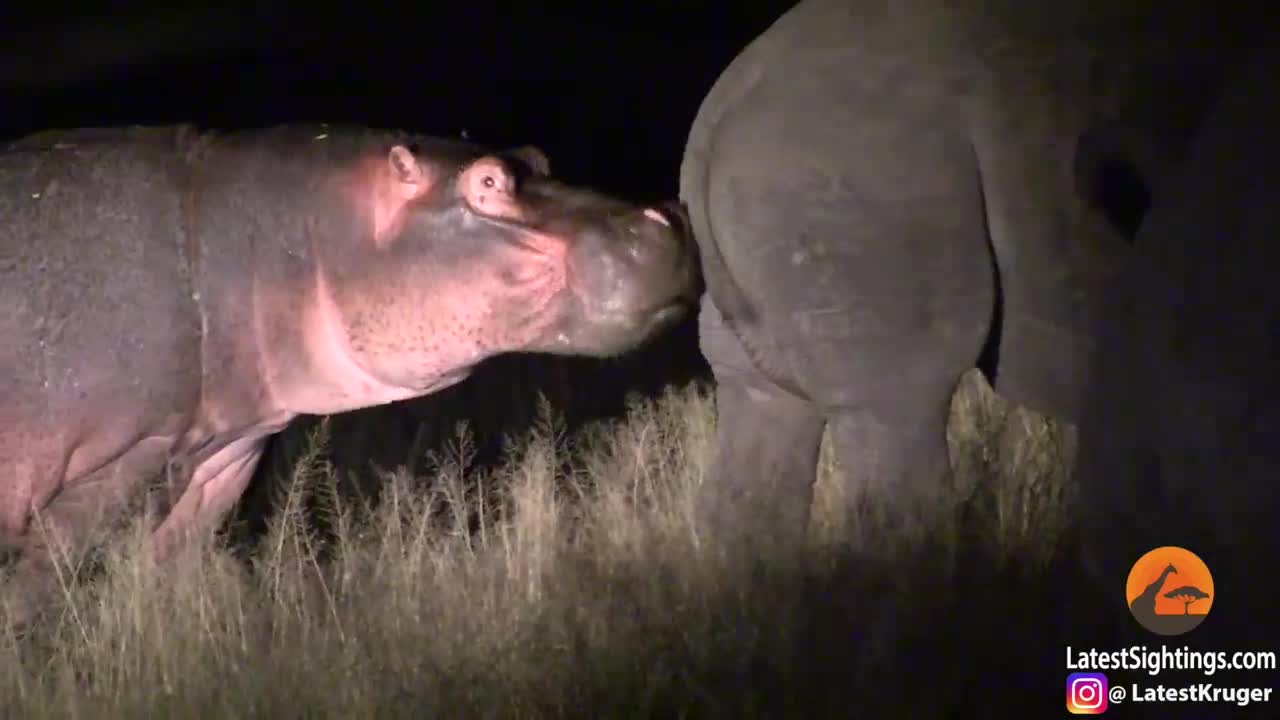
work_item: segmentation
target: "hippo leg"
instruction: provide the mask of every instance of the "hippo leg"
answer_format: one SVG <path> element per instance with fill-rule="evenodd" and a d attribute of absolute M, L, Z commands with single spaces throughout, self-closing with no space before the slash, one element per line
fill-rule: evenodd
<path fill-rule="evenodd" d="M 231 442 L 204 460 L 193 469 L 191 479 L 166 517 L 146 540 L 144 554 L 153 561 L 161 564 L 170 558 L 190 538 L 198 537 L 214 530 L 220 521 L 244 492 L 265 449 L 267 436 L 249 436 Z"/>
<path fill-rule="evenodd" d="M 0 603 L 8 605 L 8 618 L 17 626 L 25 625 L 36 616 L 45 602 L 68 580 L 64 573 L 78 565 L 96 530 L 119 516 L 128 502 L 162 463 L 164 455 L 172 443 L 169 438 L 155 437 L 140 441 L 117 459 L 59 492 L 33 518 L 20 549 L 20 554 L 6 583 Z"/>
<path fill-rule="evenodd" d="M 758 541 L 765 547 L 781 547 L 803 538 L 809 517 L 824 421 L 815 405 L 769 382 L 752 365 L 736 337 L 722 325 L 720 315 L 709 298 L 705 298 L 700 318 L 701 346 L 717 381 L 718 446 L 716 459 L 698 494 L 697 524 L 710 538 Z"/>

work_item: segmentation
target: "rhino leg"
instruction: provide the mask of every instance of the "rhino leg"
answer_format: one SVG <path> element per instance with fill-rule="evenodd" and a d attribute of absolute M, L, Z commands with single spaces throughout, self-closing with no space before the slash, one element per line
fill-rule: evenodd
<path fill-rule="evenodd" d="M 831 420 L 831 439 L 844 476 L 840 492 L 851 528 L 856 528 L 860 520 L 870 520 L 876 528 L 893 531 L 931 527 L 947 506 L 941 501 L 951 469 L 946 434 L 950 398 L 954 387 L 939 386 L 934 393 L 914 392 L 903 400 L 914 397 L 917 401 L 891 409 L 880 408 L 875 411 L 852 409 L 833 413 Z"/>
<path fill-rule="evenodd" d="M 752 365 L 736 337 L 724 327 L 714 304 L 706 298 L 700 316 L 701 346 L 717 380 L 717 451 L 711 468 L 701 487 L 697 502 L 697 527 L 718 542 L 734 538 L 775 548 L 790 545 L 804 536 L 809 517 L 824 421 L 815 405 L 786 391 L 765 379 Z"/>
<path fill-rule="evenodd" d="M 61 490 L 36 512 L 20 545 L 19 556 L 6 582 L 0 604 L 8 605 L 9 620 L 17 625 L 28 624 L 68 578 L 66 574 L 79 565 L 96 532 L 119 518 L 128 502 L 162 463 L 164 455 L 170 445 L 169 438 L 154 437 L 140 441 L 117 459 Z"/>
<path fill-rule="evenodd" d="M 213 531 L 222 519 L 244 492 L 265 449 L 267 435 L 243 437 L 226 445 L 195 466 L 190 480 L 165 518 L 146 540 L 144 554 L 153 562 L 164 563 L 189 540 L 201 537 Z"/>
<path fill-rule="evenodd" d="M 1083 377 L 1095 348 L 1096 327 L 1106 308 L 1102 290 L 1115 278 L 1129 250 L 1121 230 L 1089 206 L 1087 199 L 1078 195 L 1077 141 L 1088 126 L 1075 104 L 1054 96 L 1028 95 L 1024 89 L 996 92 L 997 99 L 975 105 L 973 147 L 978 159 L 989 237 L 998 269 L 1002 311 L 997 368 L 992 385 L 1005 399 L 1040 414 L 1077 424 L 1086 388 Z M 1151 167 L 1158 165 L 1152 150 Z"/>

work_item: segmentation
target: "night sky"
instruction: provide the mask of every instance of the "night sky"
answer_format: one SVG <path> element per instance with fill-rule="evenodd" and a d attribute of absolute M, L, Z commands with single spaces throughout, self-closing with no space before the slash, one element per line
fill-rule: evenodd
<path fill-rule="evenodd" d="M 555 172 L 567 180 L 640 197 L 675 195 L 680 157 L 696 109 L 717 76 L 737 52 L 793 2 L 673 4 L 444 3 L 424 1 L 393 11 L 385 7 L 337 11 L 267 3 L 240 10 L 229 4 L 170 3 L 151 10 L 111 11 L 104 5 L 75 16 L 0 11 L 0 140 L 51 127 L 189 122 L 221 128 L 313 121 L 358 123 L 450 135 L 466 131 L 472 140 L 500 146 L 534 143 L 548 152 Z"/>

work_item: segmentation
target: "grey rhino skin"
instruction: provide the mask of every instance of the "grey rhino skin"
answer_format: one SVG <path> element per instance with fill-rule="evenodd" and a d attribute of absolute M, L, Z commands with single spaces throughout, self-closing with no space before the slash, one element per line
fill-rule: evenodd
<path fill-rule="evenodd" d="M 1000 312 L 995 388 L 1023 408 L 1068 421 L 1078 420 L 1103 294 L 1129 253 L 1136 200 L 1124 214 L 1101 186 L 1080 187 L 1077 182 L 1122 147 L 1135 175 L 1151 177 L 1176 163 L 1212 99 L 1232 57 L 1230 35 L 1228 10 L 1163 3 L 1057 3 L 805 0 L 783 15 L 728 66 L 708 93 L 689 131 L 679 193 L 687 205 L 707 287 L 700 315 L 700 343 L 717 379 L 718 453 L 701 491 L 698 513 L 712 534 L 745 530 L 780 541 L 803 531 L 809 518 L 820 440 L 826 427 L 847 475 L 844 499 L 852 510 L 883 499 L 882 520 L 890 526 L 935 509 L 949 466 L 946 432 L 949 405 L 960 376 L 978 362 Z"/>
<path fill-rule="evenodd" d="M 1280 70 L 1280 38 L 1273 31 L 1235 78 L 1201 132 L 1187 161 L 1161 186 L 1137 236 L 1135 257 L 1111 292 L 1112 308 L 1099 341 L 1100 358 L 1091 374 L 1094 389 L 1081 430 L 1076 480 L 1080 488 L 1081 538 L 1086 579 L 1080 586 L 1101 588 L 1105 596 L 1102 616 L 1121 619 L 1124 634 L 1110 633 L 1107 642 L 1116 647 L 1152 637 L 1130 620 L 1123 589 L 1132 563 L 1152 549 L 1167 545 L 1183 546 L 1200 556 L 1212 572 L 1217 595 L 1208 618 L 1192 635 L 1197 646 L 1215 650 L 1277 650 L 1276 599 L 1280 587 L 1272 567 L 1280 552 L 1280 502 L 1271 490 L 1280 474 L 1280 233 L 1280 103 L 1275 92 Z M 1180 587 L 1176 573 L 1167 580 L 1166 589 Z"/>
<path fill-rule="evenodd" d="M 460 381 L 484 358 L 515 350 L 605 357 L 630 350 L 692 309 L 702 288 L 681 208 L 645 208 L 554 180 L 544 154 L 532 147 L 494 153 L 474 144 L 357 127 L 287 126 L 221 134 L 184 127 L 53 131 L 17 140 L 0 153 L 0 447 L 0 540 L 19 551 L 12 578 L 3 586 L 18 622 L 30 620 L 49 590 L 54 536 L 79 553 L 95 520 L 117 516 L 131 494 L 163 470 L 173 503 L 146 543 L 147 556 L 163 562 L 190 533 L 213 528 L 244 491 L 269 437 L 300 414 L 329 414 L 425 395 Z"/>

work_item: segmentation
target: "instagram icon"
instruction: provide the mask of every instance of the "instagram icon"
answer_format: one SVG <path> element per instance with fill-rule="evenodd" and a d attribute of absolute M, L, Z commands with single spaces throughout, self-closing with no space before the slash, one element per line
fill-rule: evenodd
<path fill-rule="evenodd" d="M 1066 703 L 1068 711 L 1072 714 L 1100 714 L 1107 710 L 1109 686 L 1106 676 L 1100 673 L 1071 673 L 1067 679 L 1067 696 Z"/>

